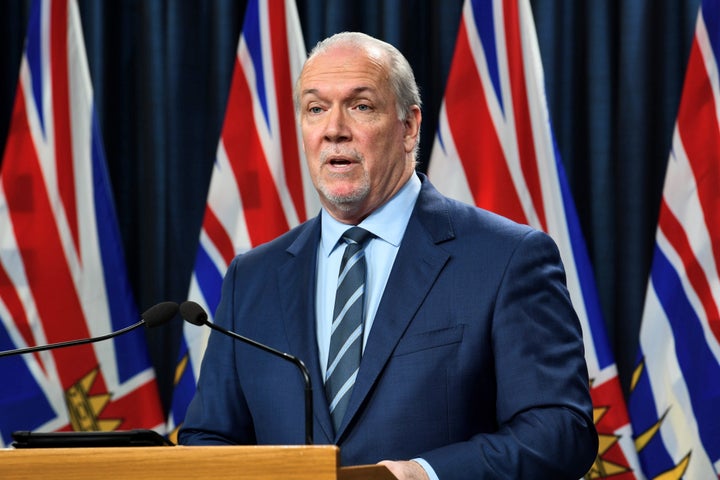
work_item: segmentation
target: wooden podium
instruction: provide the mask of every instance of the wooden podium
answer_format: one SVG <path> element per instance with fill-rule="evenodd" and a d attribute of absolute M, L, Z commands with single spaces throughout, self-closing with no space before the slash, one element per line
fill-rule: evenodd
<path fill-rule="evenodd" d="M 154 447 L 43 448 L 11 449 L 0 450 L 0 479 L 10 480 L 51 478 L 55 480 L 97 480 L 166 480 L 190 479 L 281 480 L 397 480 L 384 466 L 374 465 L 347 467 L 339 467 L 339 450 L 337 446 L 160 446 Z"/>

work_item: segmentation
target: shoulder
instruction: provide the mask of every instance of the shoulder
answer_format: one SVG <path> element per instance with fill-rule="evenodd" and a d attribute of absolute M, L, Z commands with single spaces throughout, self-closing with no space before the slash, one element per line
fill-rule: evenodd
<path fill-rule="evenodd" d="M 246 266 L 253 266 L 259 263 L 266 266 L 283 262 L 290 257 L 300 254 L 304 250 L 311 251 L 316 248 L 320 233 L 318 217 L 314 217 L 291 229 L 287 232 L 265 243 L 258 245 L 247 251 L 236 256 L 232 264 L 235 268 L 239 264 Z"/>
<path fill-rule="evenodd" d="M 510 246 L 528 240 L 554 244 L 553 240 L 543 232 L 525 224 L 521 224 L 493 212 L 451 198 L 439 192 L 425 177 L 421 177 L 423 184 L 416 207 L 415 216 L 429 231 L 437 243 L 441 240 L 452 240 L 462 242 L 489 242 L 494 244 Z"/>

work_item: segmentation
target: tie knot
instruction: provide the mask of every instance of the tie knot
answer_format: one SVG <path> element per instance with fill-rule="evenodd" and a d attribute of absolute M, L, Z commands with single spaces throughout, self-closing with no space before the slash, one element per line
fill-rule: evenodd
<path fill-rule="evenodd" d="M 350 228 L 343 233 L 342 237 L 344 241 L 348 244 L 356 244 L 362 247 L 373 235 L 372 233 L 360 227 L 355 226 Z"/>

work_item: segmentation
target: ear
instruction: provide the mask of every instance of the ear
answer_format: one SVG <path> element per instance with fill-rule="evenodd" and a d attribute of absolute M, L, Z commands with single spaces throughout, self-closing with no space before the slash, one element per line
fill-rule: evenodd
<path fill-rule="evenodd" d="M 405 134 L 404 138 L 405 150 L 408 153 L 412 152 L 418 142 L 422 118 L 422 114 L 420 109 L 417 105 L 413 105 L 405 120 Z"/>

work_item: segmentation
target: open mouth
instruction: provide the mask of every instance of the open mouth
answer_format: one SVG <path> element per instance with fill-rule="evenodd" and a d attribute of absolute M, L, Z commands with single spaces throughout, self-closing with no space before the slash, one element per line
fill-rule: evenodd
<path fill-rule="evenodd" d="M 349 160 L 345 158 L 331 158 L 329 161 L 330 166 L 339 167 L 349 166 L 352 162 Z"/>

